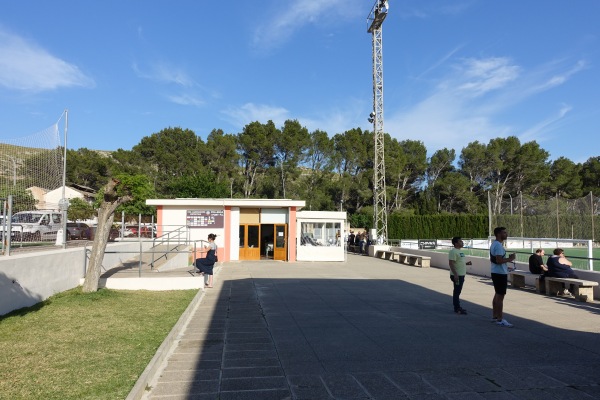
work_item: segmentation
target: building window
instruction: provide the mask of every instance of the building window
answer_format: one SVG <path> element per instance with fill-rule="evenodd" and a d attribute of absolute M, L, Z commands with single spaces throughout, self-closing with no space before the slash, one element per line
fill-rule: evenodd
<path fill-rule="evenodd" d="M 301 246 L 341 246 L 340 231 L 341 227 L 341 223 L 337 222 L 301 222 Z"/>

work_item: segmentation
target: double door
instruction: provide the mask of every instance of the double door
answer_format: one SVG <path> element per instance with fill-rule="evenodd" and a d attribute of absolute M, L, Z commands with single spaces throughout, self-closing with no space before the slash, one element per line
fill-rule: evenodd
<path fill-rule="evenodd" d="M 260 260 L 261 256 L 269 259 L 287 261 L 287 224 L 241 224 L 239 228 L 240 248 L 239 260 Z"/>

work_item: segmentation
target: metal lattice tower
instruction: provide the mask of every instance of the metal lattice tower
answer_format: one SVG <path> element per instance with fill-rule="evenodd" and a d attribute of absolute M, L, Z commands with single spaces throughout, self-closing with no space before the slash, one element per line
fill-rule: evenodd
<path fill-rule="evenodd" d="M 372 8 L 367 20 L 368 28 L 368 32 L 372 34 L 373 83 L 373 111 L 370 115 L 369 121 L 373 123 L 374 127 L 374 138 L 375 142 L 374 157 L 374 178 L 373 182 L 374 202 L 374 223 L 376 231 L 376 237 L 377 243 L 386 243 L 388 238 L 387 225 L 387 209 L 385 176 L 383 114 L 383 56 L 382 33 L 382 24 L 386 17 L 389 9 L 388 1 L 382 0 L 377 0 Z"/>

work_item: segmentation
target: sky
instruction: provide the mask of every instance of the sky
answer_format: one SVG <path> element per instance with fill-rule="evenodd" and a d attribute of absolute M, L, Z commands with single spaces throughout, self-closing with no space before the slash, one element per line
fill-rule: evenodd
<path fill-rule="evenodd" d="M 59 122 L 64 132 L 63 110 L 68 109 L 68 149 L 129 150 L 144 138 L 171 126 L 192 130 L 204 140 L 214 128 L 237 135 L 249 122 L 273 120 L 279 128 L 288 119 L 296 119 L 311 132 L 320 128 L 332 136 L 353 128 L 374 129 L 367 119 L 373 109 L 372 36 L 367 31 L 367 18 L 375 0 L 231 0 L 226 2 L 189 0 L 97 0 L 3 1 L 0 10 L 0 142 L 26 138 Z M 389 13 L 383 25 L 384 131 L 399 140 L 421 140 L 430 154 L 445 147 L 460 150 L 475 139 L 484 144 L 497 137 L 517 136 L 523 142 L 535 141 L 550 154 L 549 160 L 565 157 L 578 163 L 600 155 L 596 142 L 600 126 L 600 0 L 502 0 L 389 0 Z"/>

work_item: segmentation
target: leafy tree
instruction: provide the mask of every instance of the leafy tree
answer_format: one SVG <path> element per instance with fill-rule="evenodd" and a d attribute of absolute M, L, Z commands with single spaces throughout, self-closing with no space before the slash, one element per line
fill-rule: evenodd
<path fill-rule="evenodd" d="M 133 151 L 139 154 L 152 168 L 156 174 L 154 181 L 158 191 L 162 193 L 162 188 L 169 180 L 177 177 L 194 175 L 203 169 L 206 150 L 202 141 L 192 130 L 177 127 L 173 128 L 167 128 L 142 139 L 139 144 L 133 147 Z"/>
<path fill-rule="evenodd" d="M 146 215 L 150 215 L 155 213 L 155 208 L 150 206 L 146 205 L 146 200 L 150 198 L 155 198 L 156 194 L 147 176 L 143 175 L 129 175 L 123 174 L 117 176 L 116 179 L 119 183 L 115 188 L 115 192 L 118 198 L 127 198 L 127 200 L 118 205 L 115 212 L 124 212 L 127 217 L 137 218 L 139 214 Z"/>
<path fill-rule="evenodd" d="M 236 150 L 236 136 L 231 134 L 226 134 L 220 129 L 215 129 L 207 136 L 206 151 L 207 165 L 214 174 L 217 182 L 221 183 L 225 182 L 231 186 L 231 195 L 233 198 L 233 184 L 236 178 L 240 176 L 238 169 L 239 161 L 239 155 Z"/>
<path fill-rule="evenodd" d="M 592 192 L 596 196 L 600 196 L 600 157 L 590 157 L 587 161 L 582 164 L 581 169 L 581 177 L 583 188 L 583 192 L 586 193 Z"/>
<path fill-rule="evenodd" d="M 262 175 L 269 164 L 273 162 L 274 151 L 273 144 L 278 133 L 278 130 L 270 119 L 265 125 L 257 121 L 251 123 L 245 126 L 242 132 L 238 135 L 237 148 L 240 155 L 241 172 L 244 179 L 243 186 L 243 193 L 245 198 L 249 198 L 256 193 L 257 182 L 260 175 Z"/>
<path fill-rule="evenodd" d="M 110 158 L 96 151 L 85 148 L 81 148 L 77 150 L 67 150 L 67 169 L 66 177 L 67 185 L 77 184 L 89 187 L 95 190 L 99 190 L 104 184 L 108 178 L 109 174 L 109 166 L 111 162 Z"/>
<path fill-rule="evenodd" d="M 29 190 L 24 189 L 20 187 L 4 186 L 6 187 L 0 187 L 0 199 L 8 199 L 8 195 L 12 195 L 12 210 L 13 214 L 21 211 L 25 211 L 32 210 L 36 203 L 36 201 Z"/>
<path fill-rule="evenodd" d="M 85 201 L 79 198 L 75 198 L 70 200 L 69 205 L 67 212 L 67 218 L 72 221 L 90 219 L 94 217 L 96 213 L 96 211 L 94 207 Z"/>
<path fill-rule="evenodd" d="M 296 120 L 286 120 L 281 130 L 276 131 L 275 140 L 275 149 L 274 160 L 276 165 L 280 170 L 281 194 L 283 198 L 287 198 L 286 189 L 286 184 L 289 179 L 295 179 L 298 175 L 298 167 L 304 158 L 310 142 L 310 136 L 308 130 L 304 127 Z"/>
<path fill-rule="evenodd" d="M 582 197 L 582 181 L 580 175 L 580 171 L 581 167 L 565 157 L 560 157 L 553 161 L 550 170 L 550 178 L 547 184 L 549 195 L 555 194 L 559 192 L 565 197 L 570 198 Z"/>
<path fill-rule="evenodd" d="M 451 213 L 469 213 L 474 214 L 480 211 L 479 201 L 476 195 L 470 189 L 470 179 L 460 173 L 455 171 L 451 171 L 446 173 L 438 179 L 433 191 L 437 196 L 439 203 L 439 210 Z"/>
<path fill-rule="evenodd" d="M 168 190 L 174 198 L 221 198 L 229 196 L 229 185 L 225 182 L 218 182 L 214 175 L 208 172 L 204 172 L 194 176 L 174 178 L 168 185 Z"/>
<path fill-rule="evenodd" d="M 423 181 L 427 165 L 426 149 L 422 141 L 406 140 L 399 142 L 395 139 L 386 137 L 385 148 L 386 175 L 387 197 L 392 212 L 402 210 L 405 205 L 414 200 L 417 193 Z"/>

